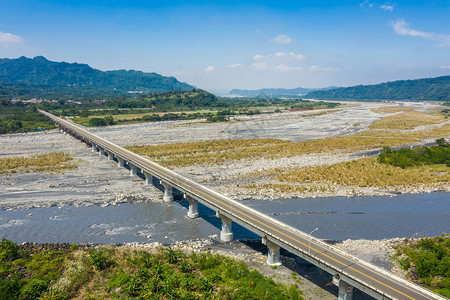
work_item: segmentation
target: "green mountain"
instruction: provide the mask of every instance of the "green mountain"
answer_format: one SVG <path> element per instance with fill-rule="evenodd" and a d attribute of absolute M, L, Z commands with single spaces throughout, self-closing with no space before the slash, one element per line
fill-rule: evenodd
<path fill-rule="evenodd" d="M 312 91 L 329 89 L 334 87 L 319 89 L 305 88 L 299 87 L 294 89 L 274 88 L 268 88 L 253 90 L 232 89 L 229 94 L 232 95 L 237 95 L 246 97 L 250 97 L 265 96 L 269 97 L 290 96 L 294 96 L 305 95 Z"/>
<path fill-rule="evenodd" d="M 50 61 L 40 55 L 32 59 L 24 57 L 16 59 L 0 59 L 0 84 L 3 88 L 0 92 L 7 90 L 9 96 L 23 97 L 24 96 L 54 98 L 59 99 L 85 99 L 102 98 L 112 96 L 129 95 L 132 91 L 146 92 L 161 92 L 193 89 L 195 87 L 179 81 L 173 77 L 167 77 L 154 73 L 147 73 L 132 70 L 102 71 L 91 67 L 86 64 L 59 62 Z"/>
<path fill-rule="evenodd" d="M 450 101 L 450 76 L 444 76 L 440 77 L 412 80 L 404 80 L 389 82 L 373 85 L 361 85 L 344 88 L 340 88 L 323 91 L 314 91 L 307 94 L 305 98 L 322 99 L 327 99 L 334 100 L 338 99 L 347 100 L 358 100 L 363 101 L 368 100 L 372 101 L 385 100 L 398 100 L 421 101 Z"/>

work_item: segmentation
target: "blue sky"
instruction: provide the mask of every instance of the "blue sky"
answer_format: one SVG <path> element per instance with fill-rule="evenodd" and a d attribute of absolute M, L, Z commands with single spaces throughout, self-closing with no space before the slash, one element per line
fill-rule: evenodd
<path fill-rule="evenodd" d="M 33 57 L 41 54 L 51 60 L 86 63 L 101 70 L 134 69 L 174 76 L 181 80 L 205 89 L 224 92 L 232 88 L 257 88 L 274 87 L 279 88 L 341 86 L 376 83 L 395 80 L 450 75 L 450 1 L 379 1 L 371 0 L 349 1 L 187 1 L 162 1 L 88 0 L 72 1 L 16 0 L 12 1 L 0 0 L 0 57 L 15 58 L 21 56 Z"/>

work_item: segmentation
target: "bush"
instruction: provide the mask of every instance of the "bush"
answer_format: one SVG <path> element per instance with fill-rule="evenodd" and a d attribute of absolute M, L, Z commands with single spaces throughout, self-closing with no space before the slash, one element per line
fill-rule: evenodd
<path fill-rule="evenodd" d="M 3 239 L 0 243 L 0 261 L 11 261 L 17 259 L 19 256 L 19 246 L 15 243 L 9 240 Z"/>
<path fill-rule="evenodd" d="M 95 249 L 91 251 L 90 255 L 91 259 L 91 263 L 98 269 L 96 270 L 104 270 L 108 268 L 114 264 L 114 263 L 110 258 L 110 252 L 104 249 L 95 250 Z"/>
<path fill-rule="evenodd" d="M 91 118 L 88 123 L 89 126 L 94 127 L 103 126 L 107 126 L 107 123 L 104 118 Z"/>

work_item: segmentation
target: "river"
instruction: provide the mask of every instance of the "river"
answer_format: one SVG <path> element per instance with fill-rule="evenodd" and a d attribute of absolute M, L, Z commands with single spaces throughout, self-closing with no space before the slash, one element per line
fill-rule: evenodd
<path fill-rule="evenodd" d="M 220 223 L 213 211 L 199 204 L 200 218 L 192 220 L 186 218 L 187 202 L 175 202 L 170 204 L 160 203 L 128 203 L 107 207 L 89 206 L 77 207 L 73 206 L 29 209 L 25 210 L 0 211 L 0 238 L 6 238 L 19 243 L 26 242 L 47 242 L 96 243 L 94 244 L 137 242 L 160 242 L 166 244 L 181 240 L 215 237 L 219 233 Z M 279 199 L 271 201 L 261 201 L 247 200 L 242 202 L 308 233 L 315 229 L 314 236 L 327 240 L 364 239 L 378 239 L 400 237 L 419 237 L 439 235 L 444 232 L 450 233 L 450 193 L 436 192 L 427 194 L 404 194 L 393 197 L 338 197 L 295 199 Z M 256 238 L 257 236 L 234 223 L 235 238 Z"/>

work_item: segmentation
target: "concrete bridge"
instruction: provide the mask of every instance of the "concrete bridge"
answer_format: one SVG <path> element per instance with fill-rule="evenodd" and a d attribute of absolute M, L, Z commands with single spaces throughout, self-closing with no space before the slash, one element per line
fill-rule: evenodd
<path fill-rule="evenodd" d="M 169 202 L 173 201 L 173 188 L 182 192 L 189 203 L 187 215 L 190 219 L 199 217 L 197 206 L 199 201 L 206 206 L 214 210 L 222 223 L 220 239 L 225 242 L 233 240 L 232 222 L 237 223 L 262 237 L 262 241 L 268 248 L 268 255 L 267 264 L 272 265 L 280 265 L 280 251 L 281 247 L 297 255 L 333 275 L 333 283 L 339 287 L 338 298 L 342 300 L 352 300 L 354 287 L 377 299 L 404 299 L 413 300 L 446 299 L 424 288 L 395 276 L 388 272 L 348 254 L 301 231 L 214 191 L 134 153 L 105 140 L 93 134 L 82 127 L 66 120 L 57 117 L 47 112 L 40 110 L 39 112 L 52 119 L 64 134 L 69 134 L 92 147 L 92 151 L 96 152 L 112 161 L 116 161 L 119 167 L 129 166 L 131 177 L 140 173 L 145 176 L 146 184 L 150 184 L 155 176 L 164 187 L 164 201 Z"/>

